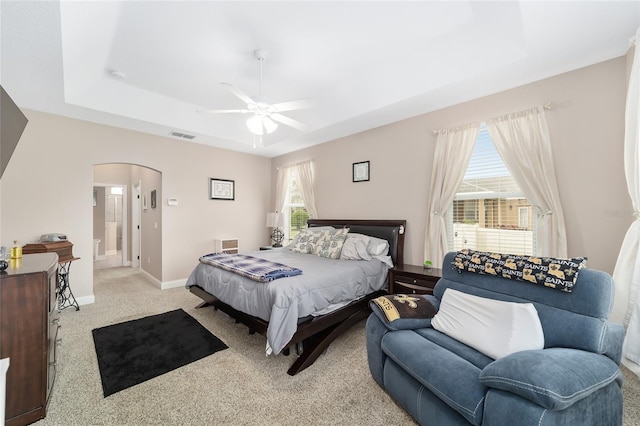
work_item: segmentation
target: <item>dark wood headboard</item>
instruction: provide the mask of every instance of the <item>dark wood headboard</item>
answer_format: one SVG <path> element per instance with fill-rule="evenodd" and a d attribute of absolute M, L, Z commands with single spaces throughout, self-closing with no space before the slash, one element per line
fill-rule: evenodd
<path fill-rule="evenodd" d="M 329 226 L 340 228 L 346 227 L 350 228 L 350 232 L 359 233 L 388 240 L 390 249 L 389 253 L 392 258 L 394 265 L 402 265 L 404 262 L 404 238 L 406 227 L 406 220 L 349 220 L 327 219 L 308 219 L 307 223 L 308 227 Z"/>

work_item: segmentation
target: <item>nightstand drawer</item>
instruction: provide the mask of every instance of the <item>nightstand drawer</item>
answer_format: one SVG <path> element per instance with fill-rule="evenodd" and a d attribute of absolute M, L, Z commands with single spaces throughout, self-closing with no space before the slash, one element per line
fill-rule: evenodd
<path fill-rule="evenodd" d="M 433 287 L 435 286 L 435 282 L 409 278 L 411 277 L 395 276 L 393 283 L 393 293 L 398 294 L 433 294 Z"/>
<path fill-rule="evenodd" d="M 405 265 L 397 265 L 389 271 L 388 284 L 388 290 L 390 294 L 433 294 L 433 289 L 438 281 L 442 276 L 442 270 L 433 268 L 426 269 L 421 266 L 404 264 Z"/>

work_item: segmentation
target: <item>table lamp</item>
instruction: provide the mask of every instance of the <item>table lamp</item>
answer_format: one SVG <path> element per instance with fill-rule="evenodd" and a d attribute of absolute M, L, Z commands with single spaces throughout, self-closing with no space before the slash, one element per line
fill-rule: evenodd
<path fill-rule="evenodd" d="M 267 214 L 266 226 L 273 228 L 271 236 L 272 244 L 273 247 L 282 247 L 282 242 L 284 238 L 284 234 L 280 227 L 283 226 L 283 220 L 284 218 L 282 213 L 272 212 Z"/>

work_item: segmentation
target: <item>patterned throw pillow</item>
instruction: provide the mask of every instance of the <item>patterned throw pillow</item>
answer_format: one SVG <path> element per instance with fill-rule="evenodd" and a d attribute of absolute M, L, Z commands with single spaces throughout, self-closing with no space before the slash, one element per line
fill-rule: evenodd
<path fill-rule="evenodd" d="M 312 254 L 315 242 L 324 231 L 312 231 L 309 229 L 304 229 L 299 232 L 294 239 L 287 247 L 287 248 L 293 252 L 305 254 Z"/>
<path fill-rule="evenodd" d="M 580 257 L 567 259 L 548 257 L 525 256 L 476 251 L 465 249 L 456 253 L 454 260 L 454 267 L 461 271 L 465 271 L 498 276 L 545 286 L 567 292 L 571 292 L 578 276 L 579 270 L 586 267 L 587 257 Z"/>
<path fill-rule="evenodd" d="M 314 243 L 314 249 L 313 253 L 321 257 L 324 257 L 332 259 L 336 259 L 340 258 L 341 253 L 349 228 L 341 228 L 343 229 L 324 231 Z"/>

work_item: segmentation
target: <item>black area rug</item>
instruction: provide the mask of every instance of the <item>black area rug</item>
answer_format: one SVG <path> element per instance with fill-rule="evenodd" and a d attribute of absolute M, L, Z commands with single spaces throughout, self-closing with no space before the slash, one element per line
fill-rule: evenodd
<path fill-rule="evenodd" d="M 208 356 L 227 347 L 222 341 L 212 334 L 197 321 L 181 309 L 92 330 L 105 397 Z"/>

